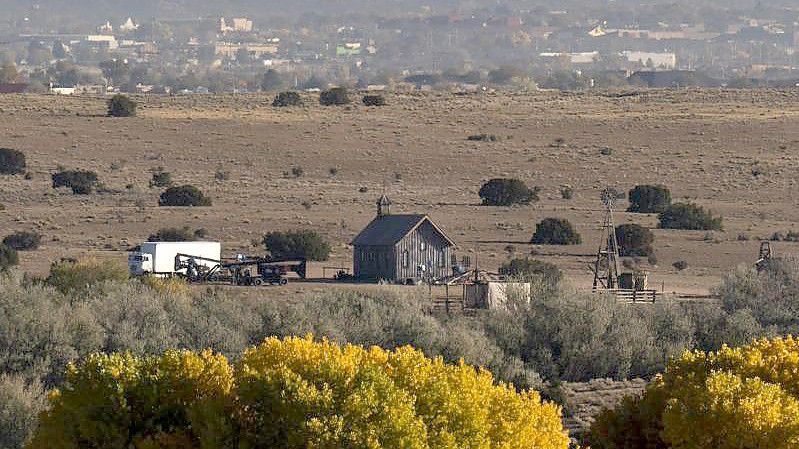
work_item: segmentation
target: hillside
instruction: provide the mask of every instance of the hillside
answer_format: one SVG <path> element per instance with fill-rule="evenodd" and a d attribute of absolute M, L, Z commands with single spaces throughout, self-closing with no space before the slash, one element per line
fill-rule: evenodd
<path fill-rule="evenodd" d="M 262 251 L 251 246 L 267 231 L 306 228 L 320 230 L 334 245 L 333 265 L 351 264 L 350 239 L 373 217 L 375 201 L 385 187 L 397 211 L 428 213 L 459 245 L 458 254 L 469 255 L 484 268 L 494 269 L 510 255 L 529 255 L 561 265 L 576 285 L 589 285 L 592 276 L 587 265 L 596 249 L 602 213 L 599 192 L 608 185 L 624 192 L 640 183 L 665 183 L 676 201 L 692 200 L 724 216 L 724 231 L 715 233 L 655 230 L 658 265 L 647 267 L 655 286 L 671 291 L 702 293 L 717 284 L 722 274 L 737 265 L 754 263 L 760 238 L 789 232 L 799 218 L 793 199 L 796 183 L 793 173 L 799 154 L 799 94 L 792 91 L 683 90 L 571 94 L 549 92 L 463 96 L 442 93 L 389 95 L 386 108 L 365 108 L 357 102 L 345 108 L 324 108 L 309 97 L 305 108 L 274 109 L 269 95 L 142 97 L 138 118 L 106 119 L 103 99 L 42 96 L 0 96 L 1 146 L 25 151 L 32 178 L 0 176 L 0 230 L 36 230 L 44 236 L 43 249 L 22 255 L 23 269 L 42 273 L 59 257 L 88 255 L 125 261 L 125 250 L 165 225 L 207 229 L 210 238 L 222 240 L 225 253 Z M 480 207 L 477 192 L 485 179 L 513 176 L 541 189 L 541 201 L 526 208 Z M 213 207 L 192 209 L 158 208 L 160 189 L 147 187 L 153 168 L 164 167 L 178 184 L 196 184 L 213 198 Z M 569 218 L 583 235 L 584 244 L 573 247 L 529 246 L 537 221 L 550 216 Z M 50 188 L 50 175 L 58 166 L 96 170 L 108 192 L 83 197 Z M 656 216 L 617 212 L 617 223 L 635 222 L 655 228 Z M 496 134 L 497 142 L 468 142 L 469 134 Z M 799 250 L 796 243 L 780 242 L 774 249 L 783 254 Z M 566 184 L 574 188 L 574 199 L 561 199 L 560 188 Z M 686 260 L 689 269 L 677 273 L 671 263 Z M 227 181 L 215 180 L 216 172 L 226 173 Z M 301 177 L 291 175 L 292 168 L 302 168 Z"/>

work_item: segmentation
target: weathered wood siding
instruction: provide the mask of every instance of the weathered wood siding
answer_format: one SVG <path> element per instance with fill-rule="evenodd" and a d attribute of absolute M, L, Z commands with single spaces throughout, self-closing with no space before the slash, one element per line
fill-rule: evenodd
<path fill-rule="evenodd" d="M 415 279 L 419 278 L 418 266 L 424 265 L 433 278 L 443 278 L 451 275 L 451 249 L 447 241 L 436 230 L 429 221 L 425 221 L 422 225 L 399 241 L 395 246 L 397 280 Z"/>
<path fill-rule="evenodd" d="M 354 274 L 356 278 L 367 280 L 379 280 L 383 279 L 391 281 L 397 279 L 396 270 L 396 255 L 394 246 L 356 246 L 354 250 Z"/>

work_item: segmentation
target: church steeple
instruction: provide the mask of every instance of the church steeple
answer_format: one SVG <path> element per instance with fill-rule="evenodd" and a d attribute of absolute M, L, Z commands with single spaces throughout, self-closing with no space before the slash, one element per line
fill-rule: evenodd
<path fill-rule="evenodd" d="M 391 202 L 389 198 L 384 194 L 380 198 L 377 203 L 377 216 L 380 217 L 390 215 Z"/>

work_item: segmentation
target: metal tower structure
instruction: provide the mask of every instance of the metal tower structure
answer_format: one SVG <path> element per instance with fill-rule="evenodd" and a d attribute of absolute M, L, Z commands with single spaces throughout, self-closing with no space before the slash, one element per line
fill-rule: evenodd
<path fill-rule="evenodd" d="M 593 289 L 616 289 L 618 286 L 618 281 L 620 274 L 620 261 L 618 242 L 616 236 L 613 215 L 614 202 L 618 199 L 618 193 L 613 189 L 607 188 L 602 191 L 601 197 L 602 201 L 605 206 L 605 214 L 601 231 L 600 245 L 594 265 L 593 269 L 594 273 Z"/>
<path fill-rule="evenodd" d="M 772 258 L 773 254 L 771 249 L 770 242 L 766 241 L 762 241 L 760 247 L 758 260 L 755 264 L 758 271 L 762 271 L 766 269 Z"/>

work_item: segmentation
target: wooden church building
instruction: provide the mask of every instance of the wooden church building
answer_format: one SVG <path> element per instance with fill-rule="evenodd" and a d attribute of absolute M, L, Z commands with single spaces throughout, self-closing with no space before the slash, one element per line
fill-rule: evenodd
<path fill-rule="evenodd" d="M 354 275 L 358 280 L 385 281 L 403 283 L 413 283 L 441 279 L 452 276 L 452 250 L 455 244 L 427 215 L 411 214 L 391 214 L 391 202 L 384 194 L 377 203 L 377 216 L 353 239 Z"/>

